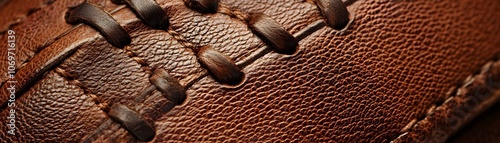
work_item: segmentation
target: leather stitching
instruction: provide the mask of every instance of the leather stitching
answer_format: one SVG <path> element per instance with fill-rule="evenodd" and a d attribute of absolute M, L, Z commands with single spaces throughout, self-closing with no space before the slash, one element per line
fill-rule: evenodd
<path fill-rule="evenodd" d="M 179 33 L 174 30 L 170 29 L 169 29 L 165 31 L 170 34 L 176 41 L 184 47 L 192 49 L 194 53 L 195 52 L 199 50 L 198 49 L 194 44 L 190 42 L 184 37 Z M 302 31 L 301 31 L 294 34 L 298 34 L 297 35 L 293 37 L 300 37 L 304 38 L 318 30 L 326 26 L 322 20 L 311 24 Z M 129 57 L 133 58 L 138 63 L 143 67 L 149 67 L 147 63 L 142 59 L 136 56 L 138 55 L 135 54 L 131 52 L 130 46 L 126 46 L 124 49 Z M 202 74 L 200 76 L 189 81 L 187 85 L 185 85 L 184 89 L 186 90 L 190 88 L 193 84 L 208 76 L 208 74 Z M 264 48 L 264 50 L 258 54 L 251 58 L 255 60 L 260 58 L 269 53 L 272 51 L 271 48 L 267 47 L 268 46 L 264 46 L 260 48 Z M 252 61 L 251 61 L 247 63 L 238 64 L 239 67 L 243 68 L 252 63 Z M 93 135 L 92 135 L 85 140 L 93 140 L 97 138 Z M 248 17 L 246 16 L 238 16 L 236 18 L 240 20 L 245 20 L 237 18 L 238 17 Z M 240 13 L 237 15 L 243 15 L 240 11 L 235 13 Z M 115 131 L 118 129 L 113 129 L 111 130 Z M 109 128 L 107 127 L 102 127 L 105 128 Z M 299 39 L 297 40 L 301 40 L 303 39 Z M 149 70 L 150 72 L 150 67 Z"/>
<path fill-rule="evenodd" d="M 247 23 L 249 19 L 249 15 L 246 14 L 238 10 L 230 8 L 230 7 L 226 5 L 221 3 L 220 5 L 219 3 L 219 13 L 227 15 L 231 17 L 231 18 L 235 18 L 243 22 Z"/>
<path fill-rule="evenodd" d="M 139 57 L 138 55 L 133 52 L 130 46 L 125 46 L 123 49 L 126 54 L 140 65 L 141 65 L 141 67 L 147 74 L 152 75 L 152 68 L 144 59 Z"/>
<path fill-rule="evenodd" d="M 166 30 L 166 32 L 172 36 L 177 42 L 183 46 L 192 50 L 192 52 L 197 53 L 198 49 L 198 47 L 194 44 L 190 42 L 184 37 L 181 34 L 174 30 L 170 29 Z"/>
<path fill-rule="evenodd" d="M 106 103 L 98 102 L 100 101 L 97 96 L 89 92 L 87 88 L 79 81 L 74 79 L 71 75 L 62 69 L 56 68 L 54 71 L 68 80 L 73 84 L 83 89 L 84 93 L 89 94 L 91 97 L 102 110 L 106 109 L 107 105 Z M 428 117 L 432 116 L 436 109 L 445 106 L 449 106 L 445 103 L 441 104 L 436 103 L 429 108 L 425 116 L 421 118 L 416 118 L 413 120 L 403 128 L 403 133 L 397 136 L 399 137 L 403 135 L 417 127 L 415 126 L 423 121 L 425 121 Z M 151 72 L 151 70 L 147 63 L 142 59 L 140 58 L 129 49 L 131 47 L 126 46 L 128 47 L 124 49 L 128 56 L 141 65 L 144 71 Z M 171 35 L 184 46 L 189 47 L 194 47 L 193 43 L 185 42 L 187 40 L 179 34 L 172 30 L 166 31 Z M 455 92 L 450 93 L 451 97 L 447 97 L 446 101 L 454 100 L 458 100 L 457 95 L 457 87 L 466 86 L 463 83 L 462 85 L 455 87 L 450 88 Z M 227 14 L 233 17 L 245 21 L 248 19 L 245 14 L 237 13 Z M 475 77 L 484 74 L 484 71 L 476 74 L 472 74 L 471 77 Z M 26 60 L 21 66 L 21 67 L 31 60 L 31 56 L 30 59 Z M 498 62 L 493 60 L 487 63 L 486 66 L 492 62 Z M 51 44 L 48 44 L 43 46 L 45 47 Z M 42 50 L 38 50 L 36 54 Z M 179 36 L 175 36 L 176 33 Z M 208 76 L 204 75 L 200 77 Z M 268 50 L 267 54 L 270 51 Z M 70 31 L 74 29 L 68 30 Z M 54 41 L 58 39 L 52 40 Z M 395 139 L 391 140 L 394 141 Z M 202 79 L 198 78 L 196 79 Z"/>
<path fill-rule="evenodd" d="M 429 108 L 424 116 L 419 118 L 416 118 L 409 123 L 402 129 L 402 133 L 398 135 L 396 135 L 398 136 L 390 141 L 393 142 L 407 134 L 407 133 L 412 132 L 413 129 L 417 128 L 417 125 L 422 122 L 427 120 L 430 117 L 434 115 L 433 113 L 437 110 L 439 110 L 439 108 L 448 106 L 447 102 L 448 103 L 453 100 L 458 100 L 461 98 L 467 97 L 469 96 L 459 97 L 458 93 L 459 94 L 467 94 L 465 93 L 458 92 L 459 88 L 467 86 L 470 83 L 475 80 L 476 77 L 485 75 L 490 74 L 492 66 L 495 63 L 500 63 L 500 61 L 494 60 L 490 60 L 485 64 L 478 70 L 479 72 L 472 74 L 466 78 L 462 84 L 455 87 L 451 87 L 449 92 L 448 93 L 449 97 L 445 99 L 443 103 L 438 102 L 433 105 Z M 481 103 L 483 103 L 482 100 Z"/>
<path fill-rule="evenodd" d="M 321 22 L 316 22 L 310 25 L 303 30 L 303 31 L 307 31 L 302 36 L 302 33 L 300 32 L 295 33 L 301 36 L 300 37 L 308 37 L 304 35 L 309 35 L 313 33 L 315 33 L 309 30 L 310 29 L 315 29 L 312 31 L 316 31 L 320 29 L 325 26 L 323 21 L 321 19 Z M 170 34 L 174 37 L 176 35 L 179 37 L 175 38 L 179 43 L 183 43 L 188 45 L 192 45 L 193 44 L 189 42 L 177 32 L 172 30 L 168 30 L 169 34 Z M 189 80 L 187 85 L 185 85 L 184 89 L 186 90 L 190 88 L 191 86 L 199 81 L 204 78 L 210 76 L 207 74 L 203 74 L 198 77 L 190 80 Z M 260 54 L 255 55 L 257 56 L 250 58 L 255 60 L 260 58 L 269 53 L 273 50 L 272 49 L 266 46 L 260 47 L 264 49 L 262 52 L 256 51 L 262 54 Z M 96 134 L 98 134 L 98 132 L 94 132 L 94 133 L 87 137 L 84 139 L 88 141 L 97 139 Z M 243 68 L 252 63 L 254 63 L 251 61 L 247 63 L 238 64 L 239 67 Z M 107 122 L 103 123 L 102 127 L 105 131 L 105 128 L 109 128 L 110 124 L 109 126 Z M 114 129 L 110 129 L 114 132 L 118 131 L 119 129 L 120 128 L 116 128 Z M 136 99 L 136 102 L 140 100 L 141 99 Z M 181 44 L 184 46 L 188 47 L 188 46 Z M 123 49 L 125 49 L 129 46 L 127 46 Z M 142 92 L 146 92 L 148 91 L 144 91 Z M 299 36 L 296 36 L 294 37 L 298 37 Z"/>
<path fill-rule="evenodd" d="M 308 26 L 301 31 L 293 34 L 296 36 L 293 36 L 298 38 L 296 39 L 300 41 L 304 38 L 312 34 L 316 31 L 317 31 L 326 26 L 323 20 L 319 20 L 319 21 L 313 23 Z M 241 63 L 237 63 L 238 66 L 242 68 L 244 68 L 249 65 L 253 63 L 253 62 L 271 52 L 273 50 L 269 47 L 267 46 L 263 46 L 258 49 L 262 49 L 262 50 L 254 52 L 254 56 L 250 57 L 248 57 L 248 59 Z M 208 76 L 208 74 L 204 74 L 200 76 L 189 81 L 185 88 L 186 90 L 188 89 L 194 84 L 200 80 Z"/>
<path fill-rule="evenodd" d="M 78 80 L 73 76 L 69 73 L 62 69 L 57 66 L 54 70 L 55 72 L 66 79 L 72 84 L 79 87 L 83 90 L 85 94 L 89 95 L 93 100 L 100 108 L 106 112 L 109 111 L 110 106 L 106 103 L 102 102 L 102 100 L 94 94 Z M 243 13 L 239 11 L 229 9 L 226 5 L 221 5 L 221 13 L 240 20 L 248 24 L 249 15 Z M 133 52 L 129 46 L 125 46 L 124 50 L 126 54 L 140 65 L 143 70 L 147 72 L 151 75 L 152 70 L 150 66 L 145 61 L 145 60 L 139 57 Z M 198 51 L 197 47 L 192 43 L 188 42 L 185 38 L 178 33 L 172 30 L 167 30 L 167 32 L 173 36 L 180 44 L 186 47 L 190 48 L 194 51 Z M 45 47 L 49 45 L 58 39 L 54 39 L 48 44 L 41 47 L 43 48 L 37 48 L 39 49 L 35 55 Z M 24 65 L 31 60 L 34 56 L 27 60 L 21 64 Z M 79 26 L 79 24 L 72 29 L 68 30 L 68 32 Z M 202 78 L 196 78 L 194 82 L 198 81 L 198 80 Z M 271 52 L 268 49 L 266 53 Z M 262 54 L 258 56 L 262 56 L 266 54 Z M 65 36 L 63 35 L 57 37 Z M 203 77 L 207 75 L 202 75 Z"/>
<path fill-rule="evenodd" d="M 35 57 L 35 55 L 39 54 L 42 50 L 51 45 L 56 41 L 72 31 L 79 27 L 83 25 L 84 24 L 79 24 L 74 26 L 70 29 L 69 29 L 61 34 L 51 39 L 48 39 L 44 44 L 37 48 L 36 49 L 34 52 L 33 56 L 31 56 L 27 59 L 25 61 L 21 62 L 19 67 L 16 67 L 16 69 L 19 69 L 23 67 Z M 111 14 L 112 14 L 126 7 L 124 6 L 119 6 L 119 7 L 109 12 Z M 4 86 L 4 85 L 6 82 L 7 81 L 2 81 L 0 84 L 0 86 Z"/>

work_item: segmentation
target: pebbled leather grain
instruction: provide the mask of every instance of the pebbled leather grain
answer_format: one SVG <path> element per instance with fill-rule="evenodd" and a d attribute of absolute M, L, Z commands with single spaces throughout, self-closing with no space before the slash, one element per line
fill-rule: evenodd
<path fill-rule="evenodd" d="M 106 106 L 121 104 L 141 115 L 147 123 L 152 125 L 156 132 L 153 142 L 348 142 L 442 142 L 482 109 L 493 103 L 500 95 L 494 94 L 469 107 L 475 111 L 459 117 L 457 123 L 440 134 L 433 135 L 433 131 L 444 128 L 443 122 L 452 117 L 471 98 L 476 96 L 470 89 L 482 87 L 487 76 L 498 76 L 500 68 L 496 57 L 500 50 L 500 2 L 467 0 L 425 1 L 365 1 L 347 2 L 351 22 L 342 31 L 324 27 L 300 40 L 297 52 L 292 55 L 286 55 L 273 52 L 264 42 L 252 33 L 245 22 L 221 13 L 207 14 L 186 7 L 182 0 L 158 0 L 157 2 L 168 14 L 170 25 L 169 30 L 157 30 L 146 26 L 130 9 L 117 6 L 108 1 L 99 2 L 105 11 L 118 10 L 111 15 L 130 35 L 132 42 L 123 49 L 112 46 L 96 31 L 86 25 L 76 26 L 66 24 L 64 17 L 67 8 L 82 3 L 82 1 L 57 1 L 28 16 L 25 21 L 11 27 L 18 33 L 19 53 L 17 78 L 22 79 L 18 87 L 28 85 L 16 101 L 18 113 L 18 136 L 9 136 L 4 132 L 8 126 L 0 123 L 0 138 L 9 141 L 30 141 L 45 142 L 56 141 L 137 142 L 135 138 L 117 122 L 108 117 Z M 257 0 L 253 1 L 221 0 L 220 3 L 245 13 L 263 13 L 275 20 L 289 33 L 295 34 L 317 21 L 324 19 L 316 5 L 300 0 L 285 1 L 277 0 Z M 235 61 L 245 74 L 245 79 L 242 84 L 235 86 L 224 85 L 215 81 L 199 63 L 193 49 L 187 48 L 185 43 L 197 46 L 209 45 Z M 162 95 L 149 80 L 155 67 L 164 69 L 186 89 L 187 97 L 183 104 L 177 106 Z M 9 111 L 4 108 L 0 113 L 0 118 L 7 118 Z M 0 101 L 6 101 L 5 89 L 1 89 Z M 1 59 L 0 65 L 6 67 L 5 59 Z M 2 47 L 0 53 L 5 53 L 6 48 Z M 38 20 L 41 24 L 32 24 Z M 1 40 L 7 39 L 3 34 Z"/>

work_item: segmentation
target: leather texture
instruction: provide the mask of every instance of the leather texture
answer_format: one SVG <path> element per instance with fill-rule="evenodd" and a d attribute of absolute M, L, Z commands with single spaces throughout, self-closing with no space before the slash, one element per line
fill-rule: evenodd
<path fill-rule="evenodd" d="M 343 1 L 347 6 L 350 21 L 344 29 L 337 30 L 324 25 L 313 26 L 324 19 L 317 5 L 309 1 L 297 0 L 220 0 L 219 4 L 244 14 L 263 13 L 278 23 L 288 32 L 300 40 L 297 50 L 293 55 L 281 54 L 273 51 L 271 46 L 254 34 L 246 22 L 225 13 L 202 13 L 187 7 L 182 0 L 156 0 L 169 17 L 170 25 L 166 31 L 147 27 L 127 6 L 114 4 L 109 0 L 88 2 L 108 12 L 131 37 L 132 42 L 123 48 L 114 47 L 100 33 L 88 25 L 69 25 L 64 18 L 69 7 L 74 7 L 84 1 L 60 0 L 48 3 L 41 2 L 16 10 L 18 4 L 12 0 L 1 5 L 1 14 L 12 13 L 16 15 L 2 19 L 0 23 L 5 31 L 8 26 L 16 32 L 18 46 L 16 58 L 17 80 L 16 88 L 21 89 L 22 93 L 16 100 L 16 136 L 7 134 L 8 126 L 0 124 L 0 140 L 8 142 L 78 142 L 82 141 L 99 142 L 139 142 L 122 125 L 109 117 L 107 109 L 114 104 L 120 104 L 134 110 L 155 129 L 156 135 L 151 142 L 443 142 L 462 126 L 498 100 L 500 76 L 499 48 L 500 42 L 500 1 L 490 0 L 384 0 L 376 1 L 354 0 Z M 200 63 L 195 50 L 185 47 L 190 44 L 197 46 L 210 46 L 235 62 L 245 75 L 242 83 L 232 86 L 218 83 Z M 183 104 L 177 105 L 163 96 L 150 79 L 156 69 L 163 69 L 186 89 L 187 97 Z M 8 98 L 8 77 L 1 76 L 0 103 L 5 103 Z M 0 72 L 6 74 L 7 58 L 0 55 Z M 0 119 L 9 117 L 9 107 L 1 107 Z M 0 53 L 6 56 L 7 49 L 2 43 Z M 8 35 L 3 31 L 0 40 L 6 41 Z"/>

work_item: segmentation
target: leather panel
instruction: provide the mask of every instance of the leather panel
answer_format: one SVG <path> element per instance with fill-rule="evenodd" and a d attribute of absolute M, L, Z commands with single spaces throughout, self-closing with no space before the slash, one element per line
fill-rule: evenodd
<path fill-rule="evenodd" d="M 449 90 L 462 83 L 466 77 L 473 74 L 498 53 L 500 30 L 498 26 L 499 12 L 493 12 L 499 8 L 500 3 L 493 1 L 478 1 L 365 1 L 357 6 L 356 18 L 349 29 L 343 32 L 325 28 L 301 41 L 301 45 L 297 54 L 293 56 L 288 56 L 272 53 L 262 57 L 244 70 L 248 78 L 245 84 L 236 88 L 226 88 L 216 84 L 211 78 L 205 78 L 191 87 L 188 91 L 189 102 L 165 115 L 156 125 L 166 132 L 157 136 L 157 141 L 211 141 L 222 140 L 230 142 L 236 140 L 247 142 L 259 141 L 310 142 L 333 141 L 350 142 L 389 142 L 405 132 L 405 127 L 413 120 L 425 117 L 428 109 L 451 96 Z"/>

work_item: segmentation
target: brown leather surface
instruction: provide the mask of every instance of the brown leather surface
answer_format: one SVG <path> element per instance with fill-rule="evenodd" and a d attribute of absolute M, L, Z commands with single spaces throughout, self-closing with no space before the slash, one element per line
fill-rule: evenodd
<path fill-rule="evenodd" d="M 7 129 L 6 122 L 2 122 L 0 136 L 3 142 L 57 142 L 55 141 L 72 142 L 78 141 L 84 136 L 91 132 L 101 124 L 108 117 L 103 111 L 99 109 L 88 95 L 84 94 L 78 86 L 73 85 L 57 74 L 53 72 L 49 72 L 46 76 L 35 85 L 22 97 L 17 100 L 15 104 L 15 117 L 17 129 L 14 136 L 7 134 Z M 5 110 L 0 113 L 3 121 L 11 114 Z"/>
<path fill-rule="evenodd" d="M 476 103 L 468 106 L 471 111 L 462 116 L 455 115 L 475 95 L 472 89 L 485 87 L 497 88 L 485 78 L 499 76 L 500 64 L 494 60 L 500 49 L 500 2 L 494 1 L 456 0 L 440 1 L 363 1 L 349 2 L 348 8 L 352 22 L 341 31 L 323 27 L 300 41 L 298 51 L 292 55 L 279 54 L 274 52 L 248 28 L 245 22 L 221 13 L 203 14 L 186 7 L 181 0 L 158 1 L 170 19 L 170 31 L 156 30 L 147 27 L 127 8 L 120 9 L 112 15 L 131 36 L 132 43 L 123 49 L 113 47 L 96 31 L 85 25 L 77 27 L 66 34 L 59 36 L 75 26 L 67 24 L 63 18 L 68 6 L 74 6 L 82 2 L 57 1 L 28 16 L 24 22 L 12 27 L 18 33 L 19 45 L 18 73 L 16 77 L 24 80 L 23 84 L 34 78 L 36 82 L 16 101 L 18 113 L 18 136 L 7 136 L 5 124 L 0 124 L 1 138 L 10 141 L 69 141 L 84 140 L 102 142 L 133 142 L 138 141 L 119 124 L 109 119 L 103 106 L 114 104 L 122 104 L 136 111 L 150 122 L 157 132 L 153 142 L 201 142 L 205 141 L 222 142 L 334 142 L 442 142 L 482 109 L 496 101 L 500 94 L 489 94 Z M 221 0 L 221 3 L 244 13 L 264 13 L 282 25 L 288 32 L 295 34 L 323 18 L 315 5 L 301 0 L 288 1 L 272 0 L 253 1 Z M 242 68 L 246 78 L 240 86 L 229 86 L 218 83 L 200 66 L 193 50 L 184 47 L 186 42 L 199 46 L 209 45 L 235 61 Z M 152 75 L 150 67 L 164 69 L 186 87 L 188 96 L 184 104 L 175 107 L 155 89 L 148 79 Z M 51 63 L 58 63 L 39 79 L 31 74 L 41 71 Z M 101 1 L 105 10 L 110 11 L 118 7 L 107 1 Z M 446 120 L 455 117 L 457 122 L 448 128 Z M 1 110 L 0 118 L 8 117 L 8 110 Z M 5 102 L 8 95 L 1 94 L 0 101 Z M 446 129 L 440 134 L 432 134 L 438 129 Z M 71 55 L 63 60 L 54 57 L 67 57 L 61 53 Z M 0 65 L 6 67 L 5 59 L 1 59 Z M 6 53 L 3 44 L 0 53 Z M 5 33 L 0 39 L 6 39 Z"/>
<path fill-rule="evenodd" d="M 62 0 L 60 1 L 55 1 L 44 6 L 45 7 L 34 11 L 21 21 L 10 29 L 16 31 L 16 42 L 18 47 L 24 47 L 18 49 L 16 57 L 16 67 L 18 68 L 25 63 L 31 60 L 32 57 L 37 54 L 48 45 L 52 44 L 54 40 L 58 39 L 75 26 L 66 23 L 64 17 L 69 7 L 73 7 L 85 1 L 83 0 Z M 109 1 L 91 0 L 88 2 L 98 6 L 109 12 L 118 7 Z M 16 12 L 21 10 L 18 9 L 19 5 L 23 5 L 27 2 L 23 2 L 15 0 L 10 0 L 3 10 Z M 3 67 L 7 67 L 7 56 L 0 56 L 0 65 Z M 8 79 L 4 76 L 0 76 L 0 83 L 2 84 Z M 2 33 L 0 40 L 7 41 L 5 33 Z M 0 72 L 6 73 L 7 69 L 1 67 Z M 6 53 L 6 48 L 1 48 L 0 53 Z M 10 14 L 2 12 L 2 16 Z M 9 3 L 19 3 L 15 5 Z M 4 22 L 0 22 L 0 23 L 4 24 Z"/>
<path fill-rule="evenodd" d="M 461 129 L 461 130 L 446 142 L 453 143 L 496 143 L 500 141 L 500 104 L 497 104 L 492 107 L 480 115 L 476 117 L 473 121 Z"/>

